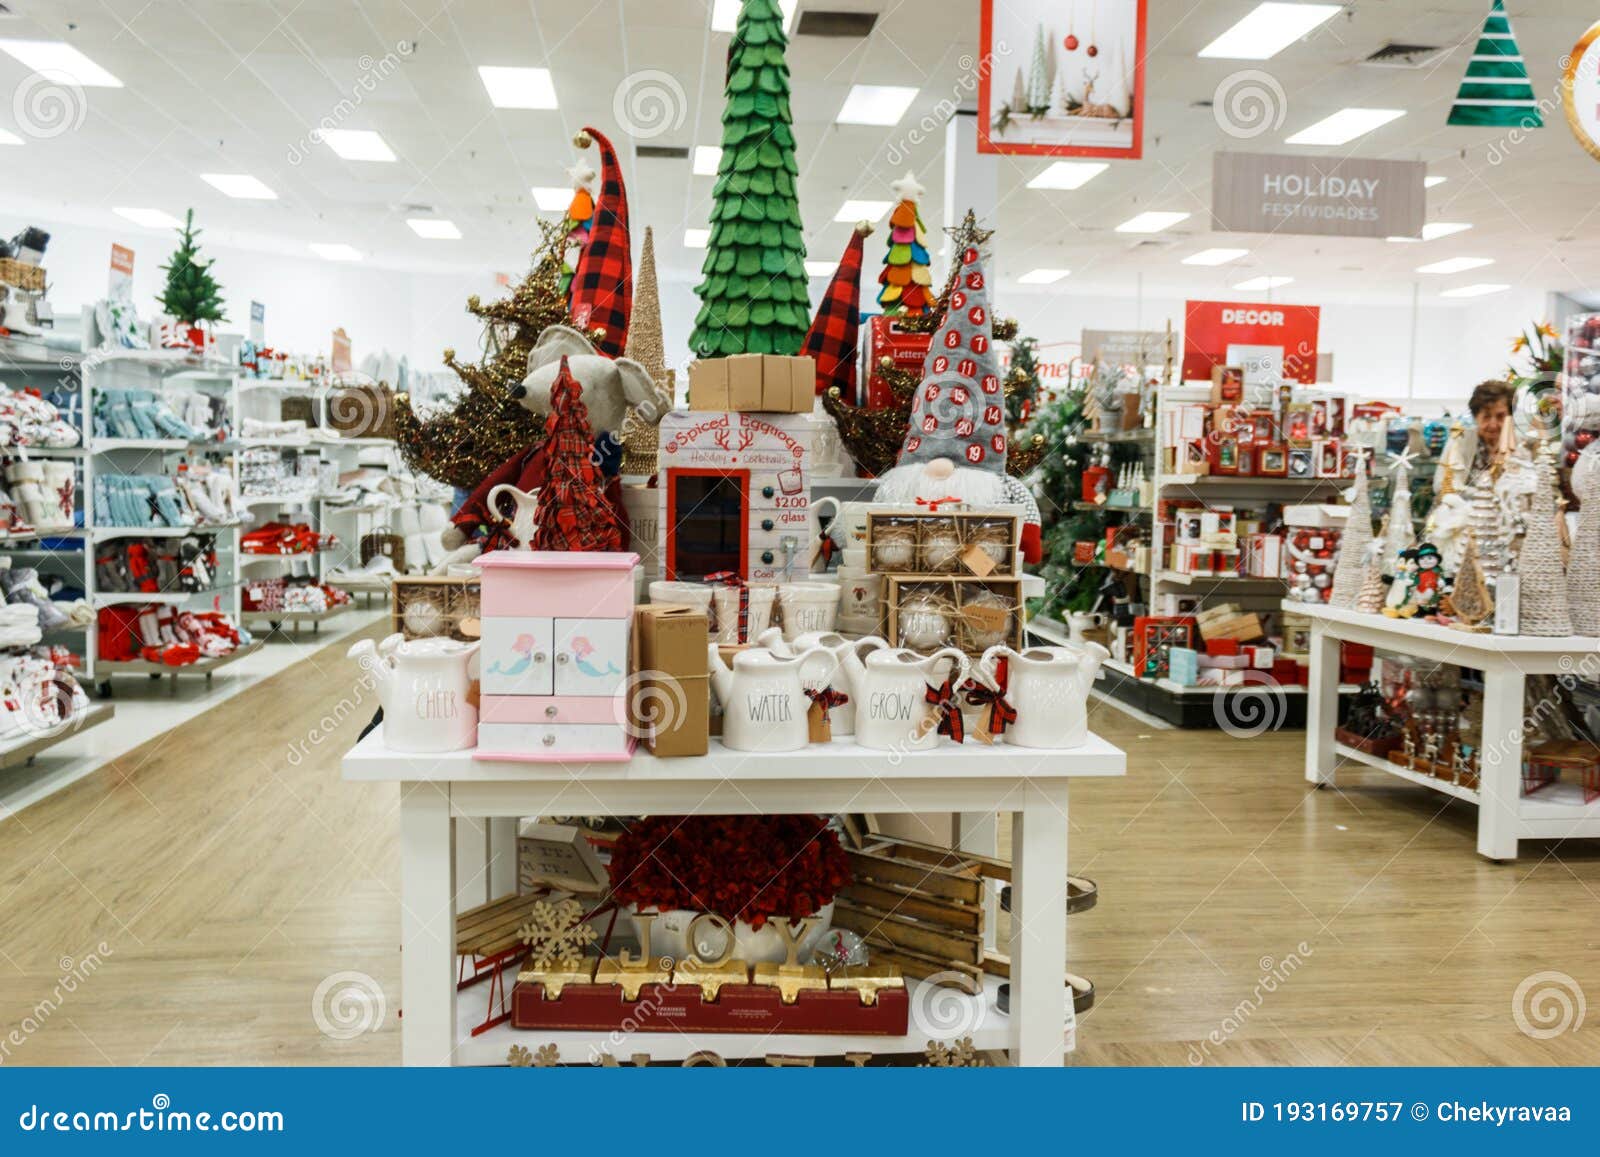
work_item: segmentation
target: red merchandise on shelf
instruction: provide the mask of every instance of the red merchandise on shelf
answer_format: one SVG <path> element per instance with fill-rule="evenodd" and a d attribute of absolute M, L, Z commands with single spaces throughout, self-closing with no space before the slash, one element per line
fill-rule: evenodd
<path fill-rule="evenodd" d="M 902 330 L 897 319 L 878 315 L 869 319 L 866 346 L 866 409 L 893 408 L 896 404 L 889 384 L 877 370 L 883 357 L 889 357 L 896 368 L 915 372 L 919 378 L 933 337 L 932 333 L 908 333 Z"/>
<path fill-rule="evenodd" d="M 243 553 L 255 555 L 289 555 L 309 553 L 334 548 L 338 543 L 336 536 L 317 532 L 304 523 L 269 522 L 240 536 L 240 546 Z"/>

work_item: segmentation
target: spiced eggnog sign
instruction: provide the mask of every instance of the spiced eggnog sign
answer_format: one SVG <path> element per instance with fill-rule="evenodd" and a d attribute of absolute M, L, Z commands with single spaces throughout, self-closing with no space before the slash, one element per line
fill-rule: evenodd
<path fill-rule="evenodd" d="M 1220 152 L 1213 157 L 1212 212 L 1215 229 L 1226 231 L 1365 237 L 1418 237 L 1425 219 L 1425 163 L 1349 157 L 1328 157 Z"/>

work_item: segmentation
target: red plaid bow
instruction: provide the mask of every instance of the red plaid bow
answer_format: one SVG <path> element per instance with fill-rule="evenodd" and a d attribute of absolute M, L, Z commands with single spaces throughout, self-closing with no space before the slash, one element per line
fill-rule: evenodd
<path fill-rule="evenodd" d="M 974 706 L 990 706 L 989 730 L 992 735 L 1002 735 L 1007 725 L 1016 721 L 1017 711 L 1004 696 L 1004 674 L 997 674 L 997 680 L 1002 690 L 992 689 L 974 680 L 969 680 L 963 687 L 967 703 Z M 1001 670 L 1004 664 L 1002 659 Z"/>
<path fill-rule="evenodd" d="M 825 719 L 832 708 L 845 705 L 849 700 L 848 695 L 829 686 L 817 689 L 806 688 L 805 693 L 814 704 L 819 704 L 822 708 Z"/>
<path fill-rule="evenodd" d="M 733 586 L 739 589 L 738 627 L 736 641 L 742 643 L 747 642 L 748 612 L 748 591 L 744 579 L 735 571 L 722 571 L 706 575 L 703 580 L 706 584 Z"/>
<path fill-rule="evenodd" d="M 924 701 L 935 707 L 940 713 L 940 718 L 937 728 L 937 734 L 949 736 L 956 743 L 964 743 L 964 721 L 955 696 L 951 681 L 948 676 L 938 688 L 931 684 L 927 685 Z"/>
<path fill-rule="evenodd" d="M 820 558 L 826 565 L 838 550 L 838 546 L 830 534 L 825 531 L 820 534 L 819 550 Z"/>
<path fill-rule="evenodd" d="M 953 504 L 959 504 L 963 500 L 953 496 L 947 496 L 932 500 L 919 497 L 915 501 L 918 506 L 928 506 L 930 513 L 938 513 L 940 505 L 948 503 Z"/>

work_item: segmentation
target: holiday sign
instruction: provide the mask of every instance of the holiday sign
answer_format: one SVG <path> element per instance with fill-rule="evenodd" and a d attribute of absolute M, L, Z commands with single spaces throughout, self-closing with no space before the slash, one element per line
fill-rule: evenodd
<path fill-rule="evenodd" d="M 1587 29 L 1567 56 L 1561 86 L 1565 115 L 1569 128 L 1578 141 L 1591 156 L 1600 159 L 1600 20 Z"/>
<path fill-rule="evenodd" d="M 1213 157 L 1212 214 L 1215 229 L 1227 231 L 1373 237 L 1418 237 L 1425 219 L 1425 163 L 1348 157 L 1318 157 L 1220 152 Z"/>
<path fill-rule="evenodd" d="M 1146 28 L 1146 0 L 1096 0 L 1086 5 L 1048 0 L 982 0 L 980 30 L 980 59 L 967 72 L 975 72 L 978 89 L 978 151 L 983 153 L 1140 158 L 1142 150 Z"/>
<path fill-rule="evenodd" d="M 1227 365 L 1230 347 L 1264 347 L 1280 349 L 1282 378 L 1308 385 L 1316 383 L 1319 307 L 1254 303 L 1235 303 L 1191 300 L 1186 302 L 1182 380 L 1210 382 L 1213 367 Z"/>

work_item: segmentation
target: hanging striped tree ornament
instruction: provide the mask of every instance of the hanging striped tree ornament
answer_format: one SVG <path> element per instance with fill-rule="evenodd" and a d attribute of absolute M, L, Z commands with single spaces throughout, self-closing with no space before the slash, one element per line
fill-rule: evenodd
<path fill-rule="evenodd" d="M 1515 39 L 1501 0 L 1493 0 L 1492 7 L 1470 57 L 1467 69 L 1446 123 L 1452 125 L 1490 127 L 1542 127 L 1543 122 L 1520 48 Z"/>

